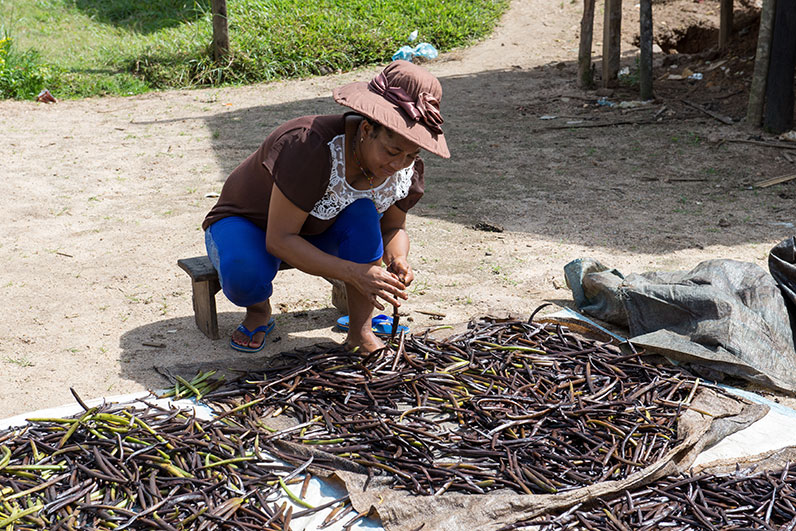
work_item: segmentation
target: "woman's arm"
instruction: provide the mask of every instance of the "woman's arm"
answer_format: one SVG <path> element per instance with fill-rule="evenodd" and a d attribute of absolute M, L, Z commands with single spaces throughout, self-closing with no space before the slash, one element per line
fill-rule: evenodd
<path fill-rule="evenodd" d="M 381 220 L 382 236 L 384 244 L 384 251 L 383 260 L 389 271 L 397 276 L 405 286 L 409 286 L 414 279 L 414 274 L 408 260 L 408 256 L 410 244 L 408 235 L 405 229 L 406 221 L 406 212 L 392 204 L 385 212 Z"/>
<path fill-rule="evenodd" d="M 392 305 L 400 306 L 399 299 L 407 299 L 406 294 L 403 290 L 403 284 L 392 274 L 373 264 L 359 264 L 336 257 L 322 251 L 301 237 L 299 233 L 308 215 L 288 199 L 274 183 L 271 195 L 266 236 L 266 245 L 268 252 L 295 267 L 309 274 L 338 279 L 352 285 L 370 300 L 373 305 L 384 311 L 384 306 L 378 302 L 377 296 Z"/>

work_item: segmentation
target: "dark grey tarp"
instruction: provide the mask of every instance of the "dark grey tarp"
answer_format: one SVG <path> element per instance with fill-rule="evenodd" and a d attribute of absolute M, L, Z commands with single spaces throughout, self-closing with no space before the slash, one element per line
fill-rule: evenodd
<path fill-rule="evenodd" d="M 708 378 L 721 381 L 731 376 L 783 391 L 796 392 L 796 354 L 790 316 L 779 280 L 755 264 L 727 259 L 715 259 L 702 262 L 688 272 L 649 272 L 624 276 L 592 259 L 578 259 L 564 266 L 565 275 L 578 308 L 585 313 L 627 329 L 632 343 L 687 365 L 695 372 Z M 781 277 L 790 279 L 791 295 L 796 295 L 796 270 L 793 259 L 793 242 L 791 238 L 790 248 L 783 242 L 780 254 L 773 258 L 782 272 Z"/>

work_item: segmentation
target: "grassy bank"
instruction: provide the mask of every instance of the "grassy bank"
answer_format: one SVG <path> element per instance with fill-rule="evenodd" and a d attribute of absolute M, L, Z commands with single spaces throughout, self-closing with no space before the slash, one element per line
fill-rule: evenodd
<path fill-rule="evenodd" d="M 387 61 L 405 43 L 413 30 L 419 31 L 416 42 L 429 42 L 441 52 L 470 44 L 489 33 L 508 4 L 506 0 L 228 0 L 229 28 L 232 54 L 224 64 L 214 64 L 210 47 L 212 36 L 210 0 L 35 0 L 0 0 L 0 97 L 29 99 L 46 87 L 58 98 L 72 98 L 106 94 L 127 95 L 162 89 L 232 84 L 248 84 L 281 79 L 317 75 Z"/>

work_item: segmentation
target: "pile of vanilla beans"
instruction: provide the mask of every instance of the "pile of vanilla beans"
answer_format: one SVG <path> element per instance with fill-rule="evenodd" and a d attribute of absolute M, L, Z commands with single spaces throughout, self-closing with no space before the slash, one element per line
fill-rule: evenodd
<path fill-rule="evenodd" d="M 430 496 L 447 492 L 485 493 L 507 488 L 519 493 L 557 493 L 608 480 L 621 479 L 661 459 L 677 442 L 677 418 L 687 409 L 700 384 L 698 379 L 637 352 L 624 353 L 609 343 L 588 339 L 559 324 L 483 319 L 471 322 L 468 331 L 439 341 L 429 334 L 398 337 L 388 348 L 369 354 L 319 347 L 279 354 L 267 368 L 220 385 L 203 375 L 190 382 L 178 378 L 173 396 L 193 395 L 215 410 L 213 420 L 200 420 L 185 411 L 148 404 L 90 407 L 83 404 L 84 413 L 69 419 L 34 419 L 24 428 L 0 432 L 0 529 L 265 529 L 289 529 L 291 520 L 331 506 L 312 507 L 287 486 L 308 479 L 307 466 L 331 470 L 344 461 L 369 476 L 386 475 L 395 487 Z M 348 514 L 346 528 L 365 515 L 355 513 L 347 499 L 340 499 L 326 521 L 328 525 Z M 295 503 L 276 502 L 287 496 Z"/>
<path fill-rule="evenodd" d="M 320 349 L 282 354 L 271 367 L 238 381 L 233 390 L 213 392 L 207 399 L 221 411 L 256 400 L 240 417 L 248 428 L 262 431 L 275 416 L 290 416 L 295 424 L 263 435 L 261 441 L 286 440 L 352 461 L 371 473 L 387 473 L 393 478 L 395 487 L 430 496 L 447 491 L 481 493 L 508 488 L 520 493 L 538 494 L 562 492 L 611 479 L 621 479 L 659 460 L 677 441 L 677 420 L 694 395 L 700 381 L 674 368 L 650 362 L 642 353 L 623 353 L 613 345 L 584 338 L 560 325 L 518 321 L 479 320 L 471 323 L 468 332 L 438 341 L 426 335 L 403 337 L 393 347 L 362 356 L 339 350 Z"/>
<path fill-rule="evenodd" d="M 791 471 L 789 465 L 777 473 L 767 472 L 754 473 L 738 471 L 734 474 L 720 476 L 705 474 L 663 479 L 631 492 L 626 491 L 611 500 L 597 500 L 587 508 L 580 504 L 560 514 L 518 523 L 505 527 L 502 531 L 529 528 L 541 531 L 581 530 L 622 531 L 627 530 L 652 531 L 660 529 L 693 530 L 761 529 L 786 531 L 796 529 L 796 473 Z"/>
<path fill-rule="evenodd" d="M 179 409 L 162 408 L 144 401 L 137 405 L 86 407 L 84 413 L 72 418 L 31 418 L 26 427 L 0 432 L 0 529 L 21 531 L 31 529 L 65 530 L 82 529 L 108 530 L 139 529 L 234 529 L 281 530 L 290 529 L 290 520 L 331 506 L 313 507 L 303 501 L 310 475 L 304 471 L 313 460 L 281 453 L 282 460 L 276 460 L 272 451 L 261 446 L 257 434 L 242 429 L 232 420 L 221 422 L 201 420 Z M 293 512 L 294 504 L 285 502 L 285 494 L 308 509 Z M 334 500 L 340 508 L 351 508 L 346 499 Z M 295 493 L 298 487 L 287 486 L 301 481 L 301 496 Z"/>

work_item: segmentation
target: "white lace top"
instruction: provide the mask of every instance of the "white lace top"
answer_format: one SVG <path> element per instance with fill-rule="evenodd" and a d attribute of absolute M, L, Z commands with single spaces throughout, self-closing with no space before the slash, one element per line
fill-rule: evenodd
<path fill-rule="evenodd" d="M 332 158 L 329 184 L 323 196 L 314 206 L 309 215 L 326 221 L 333 218 L 349 205 L 360 198 L 371 198 L 381 214 L 397 201 L 406 197 L 409 191 L 414 170 L 414 163 L 408 167 L 398 171 L 386 179 L 382 184 L 375 188 L 366 190 L 358 190 L 352 187 L 345 179 L 345 136 L 341 134 L 333 138 L 328 144 Z"/>

